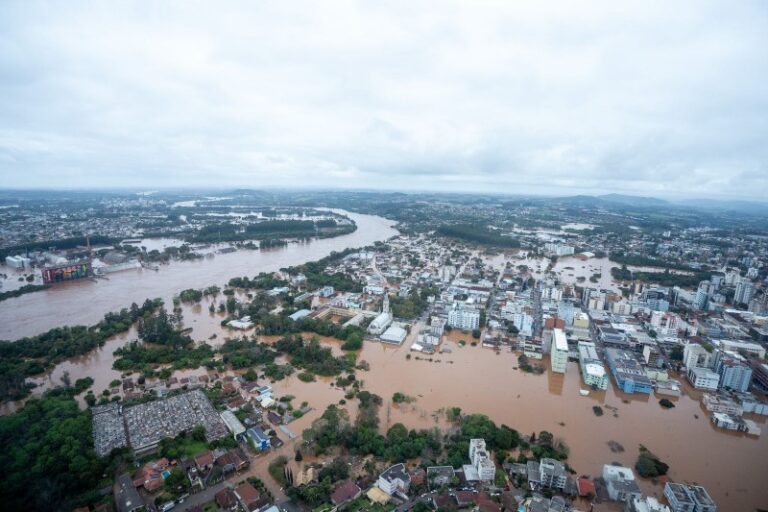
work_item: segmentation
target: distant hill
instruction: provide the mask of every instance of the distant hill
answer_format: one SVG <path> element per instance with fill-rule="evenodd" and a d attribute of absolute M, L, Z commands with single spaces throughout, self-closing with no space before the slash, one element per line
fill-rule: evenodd
<path fill-rule="evenodd" d="M 688 199 L 678 201 L 674 204 L 691 208 L 714 210 L 732 211 L 760 215 L 768 215 L 768 203 L 764 203 L 756 201 L 736 200 L 700 199 Z"/>
<path fill-rule="evenodd" d="M 668 201 L 652 197 L 642 196 L 637 196 L 618 194 L 613 193 L 604 195 L 596 196 L 600 199 L 611 202 L 635 206 L 651 206 L 656 205 L 660 206 L 665 205 L 669 205 Z"/>
<path fill-rule="evenodd" d="M 615 194 L 608 194 L 599 196 L 585 195 L 580 195 L 551 198 L 547 201 L 553 201 L 572 206 L 593 207 L 613 207 L 622 206 L 645 207 L 649 207 L 670 206 L 669 202 L 658 198 Z"/>

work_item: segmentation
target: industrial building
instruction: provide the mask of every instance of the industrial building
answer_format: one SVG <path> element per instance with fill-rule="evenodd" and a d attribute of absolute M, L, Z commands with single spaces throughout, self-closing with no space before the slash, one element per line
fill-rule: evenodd
<path fill-rule="evenodd" d="M 220 413 L 220 415 L 226 426 L 230 431 L 233 435 L 233 437 L 237 440 L 240 436 L 246 432 L 246 429 L 240 421 L 235 415 L 232 411 L 227 410 Z"/>

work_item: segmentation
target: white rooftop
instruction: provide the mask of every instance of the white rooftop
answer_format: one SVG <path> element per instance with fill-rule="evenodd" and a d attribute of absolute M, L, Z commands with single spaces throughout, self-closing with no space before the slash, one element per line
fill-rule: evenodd
<path fill-rule="evenodd" d="M 568 345 L 564 330 L 558 329 L 553 329 L 553 337 L 555 348 L 559 351 L 568 351 Z"/>

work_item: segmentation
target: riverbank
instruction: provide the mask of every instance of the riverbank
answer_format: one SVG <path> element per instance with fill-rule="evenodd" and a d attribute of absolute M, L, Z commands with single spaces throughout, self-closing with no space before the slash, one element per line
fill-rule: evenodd
<path fill-rule="evenodd" d="M 359 214 L 338 210 L 351 218 L 359 228 L 352 233 L 334 238 L 316 239 L 262 251 L 238 251 L 226 254 L 216 254 L 214 258 L 175 262 L 163 266 L 159 272 L 141 269 L 111 275 L 108 280 L 82 280 L 58 284 L 49 289 L 7 300 L 0 309 L 0 339 L 13 340 L 42 333 L 52 328 L 67 325 L 90 325 L 99 321 L 107 312 L 120 310 L 133 302 L 142 303 L 147 297 L 162 297 L 169 305 L 174 295 L 187 288 L 202 288 L 215 284 L 225 284 L 231 277 L 256 275 L 261 272 L 269 272 L 323 258 L 334 251 L 366 246 L 389 238 L 397 234 L 393 221 L 378 216 Z"/>
<path fill-rule="evenodd" d="M 586 397 L 579 395 L 582 386 L 578 365 L 570 362 L 565 376 L 547 371 L 541 375 L 527 374 L 517 369 L 517 354 L 507 349 L 499 351 L 459 344 L 468 334 L 453 331 L 444 344 L 451 352 L 417 359 L 405 343 L 400 347 L 367 341 L 356 359 L 368 362 L 370 370 L 356 372 L 365 389 L 382 397 L 384 401 L 380 414 L 382 431 L 399 422 L 410 428 L 447 427 L 444 411 L 450 407 L 460 407 L 464 412 L 485 414 L 498 424 L 506 424 L 524 434 L 547 430 L 570 447 L 569 464 L 580 474 L 599 475 L 603 464 L 617 462 L 633 467 L 642 444 L 670 465 L 670 479 L 701 483 L 725 510 L 749 510 L 768 502 L 768 491 L 762 484 L 762 475 L 768 474 L 768 435 L 757 438 L 716 429 L 699 403 L 700 393 L 683 385 L 684 395 L 674 400 L 676 408 L 668 410 L 661 407 L 655 395 L 627 395 L 617 390 L 612 379 L 607 391 L 593 391 Z M 345 391 L 335 386 L 333 378 L 318 377 L 315 382 L 303 382 L 294 374 L 271 385 L 277 395 L 294 395 L 296 402 L 308 402 L 314 410 L 290 425 L 292 432 L 301 433 L 331 404 L 339 404 L 345 397 Z M 57 385 L 64 371 L 69 371 L 71 380 L 91 375 L 96 381 L 93 388 L 97 394 L 121 373 L 111 369 L 114 349 L 132 339 L 133 332 L 109 341 L 106 346 L 82 358 L 59 365 L 49 377 L 48 386 Z M 204 305 L 184 307 L 184 321 L 194 339 L 218 345 L 227 337 L 241 334 L 221 328 L 219 315 L 210 315 Z M 663 487 L 648 480 L 641 480 L 643 491 L 660 497 Z M 394 404 L 391 399 L 397 391 L 416 398 L 412 403 Z M 207 369 L 176 371 L 176 377 L 207 374 Z M 321 337 L 321 342 L 339 354 L 339 341 Z M 355 400 L 347 400 L 345 405 L 352 418 L 356 415 Z M 598 418 L 591 410 L 597 404 L 607 412 Z M 273 342 L 277 337 L 260 337 L 264 342 Z M 753 417 L 764 426 L 767 418 Z M 614 451 L 617 442 L 625 451 Z"/>

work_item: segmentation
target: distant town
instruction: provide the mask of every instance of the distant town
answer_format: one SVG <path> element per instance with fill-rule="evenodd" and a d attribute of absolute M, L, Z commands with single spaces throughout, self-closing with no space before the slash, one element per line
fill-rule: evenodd
<path fill-rule="evenodd" d="M 3 499 L 12 506 L 78 511 L 359 511 L 386 512 L 468 510 L 487 512 L 705 512 L 760 509 L 768 503 L 765 486 L 768 406 L 768 233 L 763 213 L 724 204 L 714 209 L 634 196 L 538 197 L 234 190 L 205 193 L 0 193 L 0 315 L 8 340 L 0 342 L 0 436 L 6 449 L 0 456 L 7 473 Z M 102 292 L 130 296 L 119 308 L 103 309 Z M 64 301 L 82 306 L 61 316 Z M 39 439 L 61 446 L 49 453 Z M 208 275 L 229 275 L 219 283 Z"/>

